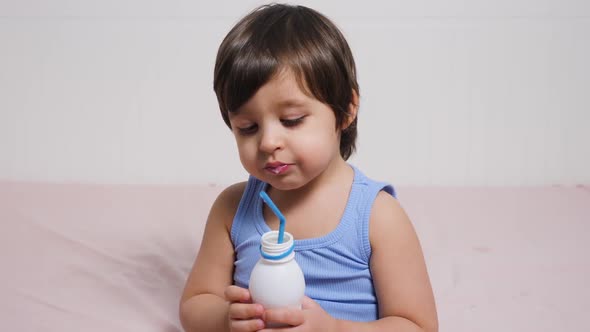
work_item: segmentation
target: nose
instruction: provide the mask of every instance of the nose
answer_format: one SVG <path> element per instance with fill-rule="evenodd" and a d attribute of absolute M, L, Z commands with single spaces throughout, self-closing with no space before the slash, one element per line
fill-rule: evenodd
<path fill-rule="evenodd" d="M 274 151 L 282 149 L 284 145 L 283 133 L 281 129 L 274 126 L 266 126 L 260 130 L 260 134 L 261 133 L 259 145 L 260 150 L 266 153 L 273 153 Z"/>

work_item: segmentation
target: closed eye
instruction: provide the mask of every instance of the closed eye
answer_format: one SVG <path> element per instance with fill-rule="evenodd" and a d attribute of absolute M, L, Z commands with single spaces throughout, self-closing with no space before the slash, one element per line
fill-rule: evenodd
<path fill-rule="evenodd" d="M 255 133 L 258 127 L 257 124 L 253 124 L 247 127 L 238 127 L 237 129 L 240 135 L 250 135 Z"/>
<path fill-rule="evenodd" d="M 294 127 L 302 123 L 305 117 L 306 116 L 300 116 L 302 117 L 291 119 L 285 119 L 281 120 L 281 123 L 286 127 Z"/>

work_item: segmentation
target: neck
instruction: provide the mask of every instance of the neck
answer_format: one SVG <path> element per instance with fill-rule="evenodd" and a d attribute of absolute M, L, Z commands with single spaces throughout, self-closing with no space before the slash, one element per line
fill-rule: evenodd
<path fill-rule="evenodd" d="M 325 170 L 310 182 L 299 188 L 291 190 L 280 190 L 270 187 L 267 192 L 276 204 L 281 206 L 283 210 L 288 210 L 290 206 L 296 205 L 308 199 L 320 199 L 325 194 L 329 195 L 332 191 L 346 190 L 349 188 L 354 176 L 354 171 L 344 159 L 338 158 Z"/>

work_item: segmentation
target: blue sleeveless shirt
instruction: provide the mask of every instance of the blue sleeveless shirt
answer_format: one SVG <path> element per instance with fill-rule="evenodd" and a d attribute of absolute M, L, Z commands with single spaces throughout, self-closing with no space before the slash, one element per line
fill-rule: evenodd
<path fill-rule="evenodd" d="M 295 240 L 295 258 L 304 273 L 306 285 L 306 295 L 318 302 L 325 310 L 335 318 L 356 321 L 372 321 L 378 319 L 378 305 L 369 265 L 371 250 L 369 239 L 369 221 L 372 205 L 378 193 L 383 190 L 395 197 L 394 188 L 390 185 L 369 179 L 355 167 L 351 165 L 354 170 L 354 179 L 345 210 L 338 226 L 327 235 L 317 238 Z M 234 284 L 248 289 L 250 273 L 260 257 L 259 247 L 262 234 L 271 230 L 266 223 L 262 215 L 263 205 L 258 193 L 266 188 L 268 184 L 250 176 L 231 227 L 231 237 L 236 255 L 234 277 Z"/>

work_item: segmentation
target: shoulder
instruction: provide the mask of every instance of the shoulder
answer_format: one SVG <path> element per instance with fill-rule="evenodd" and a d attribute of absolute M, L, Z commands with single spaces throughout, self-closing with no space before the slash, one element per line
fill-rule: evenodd
<path fill-rule="evenodd" d="M 380 191 L 375 199 L 371 210 L 369 223 L 369 236 L 372 248 L 374 248 L 376 243 L 387 242 L 387 238 L 398 237 L 404 237 L 408 235 L 413 235 L 413 227 L 409 218 L 397 199 L 385 191 Z"/>
<path fill-rule="evenodd" d="M 216 220 L 223 221 L 228 229 L 230 228 L 241 199 L 247 184 L 247 182 L 240 182 L 231 185 L 224 189 L 217 197 L 214 202 L 210 211 L 209 220 Z"/>
<path fill-rule="evenodd" d="M 214 204 L 225 204 L 234 205 L 235 203 L 239 203 L 240 200 L 247 185 L 247 181 L 237 183 L 233 184 L 225 188 L 218 196 Z"/>

